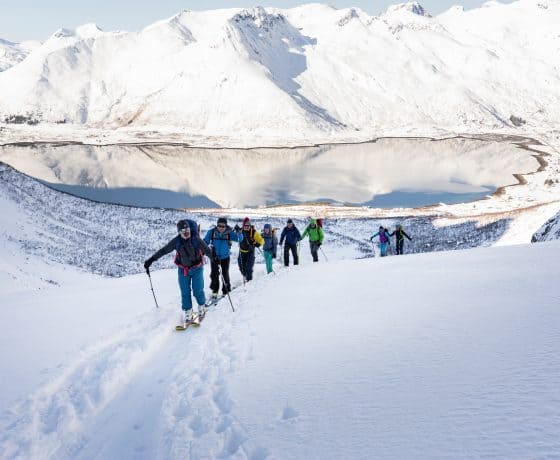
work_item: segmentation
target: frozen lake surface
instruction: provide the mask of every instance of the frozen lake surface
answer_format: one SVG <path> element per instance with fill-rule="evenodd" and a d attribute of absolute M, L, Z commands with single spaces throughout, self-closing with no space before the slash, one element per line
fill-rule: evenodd
<path fill-rule="evenodd" d="M 321 202 L 379 207 L 415 207 L 438 203 L 452 204 L 477 199 L 493 193 L 498 187 L 516 184 L 513 174 L 535 171 L 539 165 L 531 153 L 510 142 L 461 138 L 438 140 L 411 138 L 384 138 L 373 142 L 357 144 L 330 144 L 311 147 L 289 148 L 227 149 L 196 148 L 178 145 L 117 145 L 43 144 L 7 145 L 0 148 L 0 160 L 56 189 L 98 201 L 147 207 L 188 208 L 242 207 Z"/>

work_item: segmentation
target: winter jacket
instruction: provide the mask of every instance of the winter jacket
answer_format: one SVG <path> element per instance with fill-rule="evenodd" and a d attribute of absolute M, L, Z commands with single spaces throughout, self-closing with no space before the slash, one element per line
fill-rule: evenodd
<path fill-rule="evenodd" d="M 264 228 L 267 229 L 267 228 L 271 231 L 268 233 L 262 232 L 261 235 L 264 241 L 263 247 L 263 251 L 271 252 L 276 257 L 277 250 L 278 240 L 272 229 L 270 224 L 265 224 Z"/>
<path fill-rule="evenodd" d="M 254 251 L 254 247 L 259 247 L 263 245 L 264 241 L 260 234 L 255 230 L 254 226 L 251 226 L 249 230 L 243 230 L 238 234 L 242 236 L 240 243 L 240 252 L 247 252 Z"/>
<path fill-rule="evenodd" d="M 390 236 L 389 232 L 385 229 L 383 231 L 375 233 L 375 234 L 370 237 L 370 241 L 374 239 L 375 237 L 379 236 L 379 242 L 382 243 L 390 243 Z"/>
<path fill-rule="evenodd" d="M 404 240 L 404 237 L 411 241 L 411 239 L 402 228 L 398 228 L 390 234 L 391 237 L 392 236 L 396 235 L 396 241 L 398 242 Z"/>
<path fill-rule="evenodd" d="M 324 238 L 324 234 L 322 228 L 318 227 L 316 220 L 312 219 L 306 228 L 300 239 L 304 239 L 308 234 L 310 242 L 317 242 L 322 243 Z"/>
<path fill-rule="evenodd" d="M 294 224 L 291 228 L 287 226 L 283 229 L 282 234 L 281 232 L 280 244 L 283 244 L 285 238 L 286 244 L 290 245 L 294 245 L 298 243 L 297 242 L 301 240 L 301 235 L 299 231 Z"/>
<path fill-rule="evenodd" d="M 231 241 L 239 242 L 243 239 L 241 233 L 234 232 L 231 227 L 227 226 L 225 231 L 221 233 L 218 231 L 216 227 L 211 228 L 205 235 L 204 240 L 207 244 L 213 247 L 215 255 L 221 260 L 230 257 L 231 247 Z"/>
<path fill-rule="evenodd" d="M 208 246 L 198 235 L 185 239 L 178 235 L 163 247 L 153 254 L 151 258 L 154 261 L 175 250 L 177 251 L 175 260 L 175 264 L 180 266 L 188 268 L 202 264 L 203 254 L 206 254 L 210 258 L 212 254 Z M 191 238 L 197 238 L 198 244 L 198 249 L 194 249 Z"/>

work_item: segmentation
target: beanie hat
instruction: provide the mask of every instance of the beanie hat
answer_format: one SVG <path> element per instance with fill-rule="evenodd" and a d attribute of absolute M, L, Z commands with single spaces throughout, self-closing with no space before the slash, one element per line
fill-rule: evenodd
<path fill-rule="evenodd" d="M 288 225 L 290 223 L 293 223 L 293 221 L 290 217 L 287 221 Z"/>
<path fill-rule="evenodd" d="M 182 229 L 189 228 L 190 230 L 189 224 L 187 220 L 179 220 L 177 224 L 177 230 L 179 233 Z"/>
<path fill-rule="evenodd" d="M 224 217 L 219 217 L 217 221 L 217 224 L 226 224 L 227 226 L 227 219 Z"/>
<path fill-rule="evenodd" d="M 250 219 L 247 217 L 245 217 L 243 221 L 242 226 L 249 225 L 250 223 Z"/>

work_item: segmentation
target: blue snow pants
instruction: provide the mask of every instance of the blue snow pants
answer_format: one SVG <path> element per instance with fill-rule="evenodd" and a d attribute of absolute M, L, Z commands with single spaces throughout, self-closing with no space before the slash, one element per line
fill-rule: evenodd
<path fill-rule="evenodd" d="M 192 291 L 197 301 L 198 305 L 204 305 L 206 301 L 204 290 L 203 266 L 200 267 L 189 269 L 185 276 L 183 268 L 178 268 L 178 280 L 181 292 L 182 308 L 184 311 L 192 309 L 191 287 L 192 284 Z"/>

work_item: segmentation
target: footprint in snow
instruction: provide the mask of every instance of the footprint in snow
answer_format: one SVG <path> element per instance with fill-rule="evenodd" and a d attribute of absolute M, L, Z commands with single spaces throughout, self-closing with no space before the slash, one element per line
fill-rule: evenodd
<path fill-rule="evenodd" d="M 299 414 L 295 409 L 290 406 L 285 406 L 282 412 L 281 420 L 289 420 L 295 418 L 299 416 Z"/>

